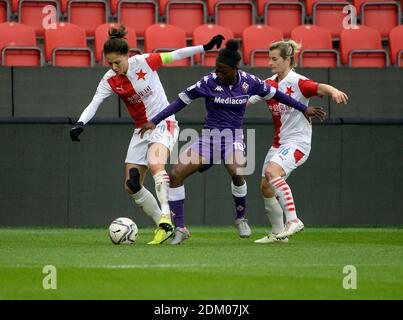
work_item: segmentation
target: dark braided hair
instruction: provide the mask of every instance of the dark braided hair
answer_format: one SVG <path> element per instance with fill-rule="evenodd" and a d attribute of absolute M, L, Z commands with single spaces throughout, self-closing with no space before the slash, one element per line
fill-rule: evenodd
<path fill-rule="evenodd" d="M 118 27 L 120 28 L 111 27 L 108 32 L 109 38 L 105 43 L 104 46 L 104 55 L 111 53 L 118 53 L 122 55 L 127 55 L 129 50 L 129 46 L 127 42 L 125 37 L 128 32 L 123 24 Z"/>
<path fill-rule="evenodd" d="M 219 51 L 219 55 L 217 57 L 217 62 L 233 67 L 237 66 L 241 60 L 241 56 L 239 52 L 238 53 L 239 45 L 238 41 L 237 41 L 233 39 L 229 39 L 226 43 L 226 47 L 222 49 Z"/>

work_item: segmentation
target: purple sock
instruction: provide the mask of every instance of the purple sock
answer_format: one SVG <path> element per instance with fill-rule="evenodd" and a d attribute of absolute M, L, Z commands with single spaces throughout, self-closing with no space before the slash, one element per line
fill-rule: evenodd
<path fill-rule="evenodd" d="M 235 204 L 236 210 L 236 219 L 238 219 L 243 218 L 245 214 L 246 200 L 246 196 L 240 197 L 233 196 Z"/>
<path fill-rule="evenodd" d="M 169 202 L 171 213 L 171 215 L 175 225 L 175 227 L 179 227 L 182 228 L 185 226 L 184 221 L 184 201 L 186 200 L 182 199 L 184 200 L 170 201 Z"/>

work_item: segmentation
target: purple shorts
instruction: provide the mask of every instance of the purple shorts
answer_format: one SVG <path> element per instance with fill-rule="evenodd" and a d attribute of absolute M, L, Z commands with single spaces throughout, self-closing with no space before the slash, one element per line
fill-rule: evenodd
<path fill-rule="evenodd" d="M 225 162 L 233 159 L 228 157 L 237 150 L 245 154 L 246 153 L 246 149 L 243 137 L 243 132 L 240 128 L 234 131 L 228 129 L 221 131 L 216 130 L 211 131 L 208 129 L 202 129 L 202 136 L 189 147 L 205 159 L 203 159 L 204 167 L 199 171 L 201 172 L 206 170 L 215 164 L 227 163 Z"/>

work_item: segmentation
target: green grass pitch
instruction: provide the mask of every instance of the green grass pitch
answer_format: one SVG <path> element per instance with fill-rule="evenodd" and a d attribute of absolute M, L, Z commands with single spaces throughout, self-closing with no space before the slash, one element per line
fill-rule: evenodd
<path fill-rule="evenodd" d="M 163 245 L 153 246 L 145 244 L 154 236 L 151 228 L 140 228 L 139 237 L 135 245 L 113 245 L 108 238 L 106 228 L 0 228 L 0 299 L 90 299 L 193 300 L 306 299 L 403 299 L 403 228 L 308 228 L 293 237 L 288 244 L 263 245 L 252 243 L 266 232 L 264 227 L 255 227 L 250 239 L 239 239 L 234 227 L 190 227 L 192 237 L 180 246 Z M 56 266 L 57 289 L 43 289 L 43 280 L 48 275 L 42 272 L 45 265 Z M 345 265 L 353 265 L 356 269 L 357 289 L 343 289 L 343 279 L 353 274 L 342 273 Z"/>

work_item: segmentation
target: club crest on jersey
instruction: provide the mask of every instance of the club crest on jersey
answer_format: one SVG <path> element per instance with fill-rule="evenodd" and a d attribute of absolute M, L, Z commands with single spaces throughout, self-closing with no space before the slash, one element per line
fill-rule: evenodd
<path fill-rule="evenodd" d="M 141 80 L 139 79 L 145 80 L 145 75 L 147 75 L 147 73 L 143 72 L 143 71 L 141 68 L 139 72 L 136 72 L 137 78 L 137 80 Z"/>
<path fill-rule="evenodd" d="M 288 86 L 290 87 L 287 87 L 286 95 L 287 95 L 291 96 L 293 92 L 294 93 L 296 92 L 294 91 L 293 91 L 292 86 Z"/>
<path fill-rule="evenodd" d="M 246 93 L 247 93 L 249 88 L 249 84 L 245 82 L 242 84 L 242 86 L 243 92 Z"/>

